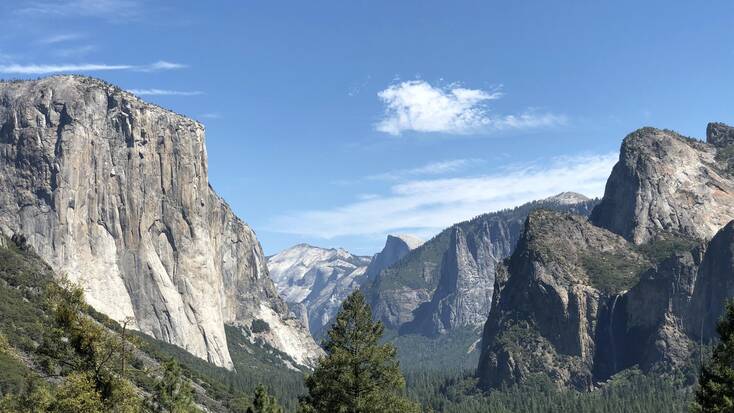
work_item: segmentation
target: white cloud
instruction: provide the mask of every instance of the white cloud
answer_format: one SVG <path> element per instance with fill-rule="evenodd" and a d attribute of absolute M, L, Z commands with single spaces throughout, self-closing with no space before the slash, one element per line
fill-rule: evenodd
<path fill-rule="evenodd" d="M 393 135 L 399 135 L 405 131 L 428 132 L 439 132 L 451 134 L 469 134 L 492 130 L 528 128 L 551 126 L 565 123 L 565 116 L 529 111 L 519 115 L 494 116 L 488 112 L 487 102 L 501 98 L 502 94 L 497 91 L 486 91 L 478 89 L 467 89 L 454 84 L 444 88 L 435 87 L 422 80 L 412 80 L 392 85 L 377 94 L 385 106 L 385 117 L 375 125 L 377 130 Z"/>
<path fill-rule="evenodd" d="M 373 175 L 369 175 L 364 179 L 371 180 L 397 180 L 409 177 L 446 174 L 463 170 L 471 166 L 483 163 L 485 161 L 478 159 L 455 159 L 433 162 L 425 165 L 410 169 L 401 169 Z"/>
<path fill-rule="evenodd" d="M 42 39 L 37 42 L 43 44 L 49 45 L 66 42 L 82 38 L 81 34 L 75 33 L 68 33 L 64 34 L 59 34 L 47 37 Z"/>
<path fill-rule="evenodd" d="M 483 127 L 488 121 L 486 111 L 480 104 L 485 101 L 499 98 L 501 94 L 457 87 L 444 89 L 434 87 L 424 81 L 417 80 L 403 82 L 389 87 L 377 94 L 386 106 L 385 118 L 377 124 L 377 130 L 394 135 L 398 135 L 402 132 L 408 130 L 423 132 L 468 133 Z"/>
<path fill-rule="evenodd" d="M 181 64 L 160 61 L 147 65 L 138 65 L 122 64 L 118 65 L 102 64 L 12 64 L 0 65 L 0 73 L 34 75 L 61 73 L 88 72 L 101 71 L 130 70 L 148 72 L 186 68 L 186 66 Z"/>
<path fill-rule="evenodd" d="M 204 93 L 200 91 L 186 91 L 168 90 L 152 88 L 153 89 L 130 89 L 127 91 L 136 95 L 141 96 L 162 96 L 166 95 L 181 96 L 191 96 L 200 95 Z"/>
<path fill-rule="evenodd" d="M 271 222 L 270 229 L 279 232 L 326 238 L 342 236 L 366 236 L 404 231 L 423 234 L 433 234 L 453 224 L 487 212 L 508 208 L 533 200 L 541 199 L 565 191 L 574 191 L 590 196 L 601 196 L 607 178 L 617 158 L 617 154 L 611 154 L 556 158 L 544 167 L 528 165 L 505 170 L 500 173 L 470 177 L 412 180 L 393 185 L 387 195 L 366 198 L 362 197 L 347 205 L 330 209 L 295 212 L 278 217 Z"/>
<path fill-rule="evenodd" d="M 143 71 L 153 71 L 170 70 L 186 68 L 188 66 L 182 64 L 165 61 L 159 61 L 152 64 L 144 66 L 138 66 L 138 70 Z"/>

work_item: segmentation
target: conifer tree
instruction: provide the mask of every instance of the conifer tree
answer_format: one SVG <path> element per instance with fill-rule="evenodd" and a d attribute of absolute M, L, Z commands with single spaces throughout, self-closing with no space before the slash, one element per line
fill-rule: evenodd
<path fill-rule="evenodd" d="M 274 396 L 269 395 L 264 386 L 261 384 L 256 387 L 252 406 L 247 409 L 247 413 L 283 413 L 283 408 L 278 403 Z"/>
<path fill-rule="evenodd" d="M 696 392 L 693 410 L 697 412 L 734 412 L 734 300 L 727 303 L 724 317 L 718 322 L 717 331 L 720 337 L 719 343 L 715 346 L 710 362 L 701 369 L 699 380 L 699 386 Z"/>
<path fill-rule="evenodd" d="M 379 344 L 384 329 L 381 322 L 373 322 L 370 308 L 361 292 L 357 290 L 346 299 L 324 343 L 326 356 L 321 358 L 315 371 L 306 380 L 308 395 L 301 399 L 301 408 L 304 412 L 327 413 L 409 413 L 418 411 L 418 406 L 404 397 L 405 382 L 396 359 L 396 349 L 392 344 Z"/>
<path fill-rule="evenodd" d="M 186 380 L 181 373 L 181 368 L 175 360 L 171 359 L 163 364 L 164 370 L 163 375 L 160 380 L 156 383 L 155 390 L 155 403 L 160 411 L 166 411 L 172 413 L 186 413 L 199 411 L 195 406 L 193 400 L 193 393 L 190 385 Z"/>

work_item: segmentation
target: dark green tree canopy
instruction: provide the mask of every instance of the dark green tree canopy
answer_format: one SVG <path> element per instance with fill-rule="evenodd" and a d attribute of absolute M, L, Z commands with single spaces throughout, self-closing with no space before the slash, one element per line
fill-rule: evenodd
<path fill-rule="evenodd" d="M 695 402 L 693 410 L 697 412 L 734 412 L 734 301 L 729 301 L 726 306 L 725 314 L 718 324 L 717 331 L 720 337 L 720 342 L 715 346 L 710 362 L 702 368 L 699 380 L 699 387 L 696 392 Z"/>
<path fill-rule="evenodd" d="M 283 413 L 283 408 L 278 403 L 274 396 L 269 395 L 265 387 L 261 384 L 256 387 L 252 406 L 247 409 L 247 413 Z"/>
<path fill-rule="evenodd" d="M 321 359 L 317 368 L 306 380 L 308 395 L 303 398 L 301 403 L 303 412 L 334 413 L 406 413 L 418 411 L 418 406 L 404 397 L 405 382 L 396 359 L 396 349 L 390 344 L 379 344 L 383 331 L 383 325 L 379 322 L 373 322 L 370 308 L 361 292 L 357 290 L 346 299 L 323 345 L 327 355 Z"/>

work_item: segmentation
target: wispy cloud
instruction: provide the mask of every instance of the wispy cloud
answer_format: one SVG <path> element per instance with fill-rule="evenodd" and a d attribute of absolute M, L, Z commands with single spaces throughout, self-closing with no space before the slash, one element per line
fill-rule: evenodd
<path fill-rule="evenodd" d="M 46 37 L 39 40 L 38 43 L 46 45 L 50 45 L 81 39 L 83 36 L 77 33 L 67 33 L 63 34 L 58 34 Z"/>
<path fill-rule="evenodd" d="M 396 180 L 420 176 L 430 176 L 441 175 L 464 170 L 472 166 L 484 163 L 482 159 L 453 159 L 433 162 L 415 168 L 405 169 L 400 169 L 367 176 L 365 179 L 370 180 Z"/>
<path fill-rule="evenodd" d="M 56 49 L 51 52 L 55 55 L 63 58 L 78 57 L 86 55 L 96 49 L 96 47 L 92 45 L 83 45 L 81 46 Z"/>
<path fill-rule="evenodd" d="M 497 91 L 487 91 L 479 89 L 468 89 L 455 84 L 444 87 L 435 87 L 422 79 L 397 83 L 378 93 L 378 96 L 385 106 L 384 118 L 376 124 L 376 130 L 393 135 L 401 135 L 404 131 L 427 132 L 438 132 L 452 134 L 469 134 L 492 130 L 529 128 L 562 124 L 566 121 L 565 116 L 530 111 L 517 115 L 498 116 L 490 114 L 486 104 L 490 101 L 500 99 L 503 93 Z"/>
<path fill-rule="evenodd" d="M 222 115 L 220 113 L 212 112 L 207 112 L 209 113 L 204 113 L 200 115 L 201 118 L 210 119 L 218 119 L 222 118 Z"/>
<path fill-rule="evenodd" d="M 433 234 L 450 225 L 483 213 L 515 206 L 532 200 L 541 199 L 565 191 L 575 191 L 590 196 L 602 195 L 605 182 L 617 158 L 617 154 L 575 156 L 553 159 L 543 167 L 536 165 L 527 165 L 506 170 L 501 173 L 470 177 L 412 180 L 401 182 L 391 186 L 388 195 L 362 197 L 349 204 L 331 209 L 303 211 L 280 216 L 272 220 L 270 229 L 279 232 L 326 238 L 342 236 L 365 236 L 402 231 L 424 234 Z"/>
<path fill-rule="evenodd" d="M 185 68 L 185 65 L 163 61 L 159 61 L 148 65 L 112 64 L 95 64 L 91 63 L 77 64 L 12 64 L 0 65 L 0 73 L 11 74 L 34 75 L 62 73 L 94 72 L 99 71 L 131 70 L 136 71 L 147 72 L 169 70 Z"/>
<path fill-rule="evenodd" d="M 34 16 L 43 16 L 47 15 L 57 17 L 93 17 L 104 18 L 110 20 L 124 20 L 136 17 L 140 15 L 142 7 L 139 1 L 133 0 L 57 0 L 55 1 L 32 1 L 17 10 L 18 13 Z"/>
<path fill-rule="evenodd" d="M 141 71 L 156 71 L 169 70 L 182 69 L 188 67 L 187 65 L 165 61 L 161 60 L 152 64 L 144 66 L 138 66 L 137 69 Z"/>
<path fill-rule="evenodd" d="M 130 89 L 127 91 L 136 95 L 141 96 L 163 96 L 167 95 L 176 96 L 191 96 L 200 95 L 204 93 L 201 91 L 186 91 L 170 90 L 151 88 L 153 89 Z"/>

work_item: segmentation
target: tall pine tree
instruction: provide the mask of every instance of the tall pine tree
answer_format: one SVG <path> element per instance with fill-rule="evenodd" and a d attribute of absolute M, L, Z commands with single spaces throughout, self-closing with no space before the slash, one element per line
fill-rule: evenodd
<path fill-rule="evenodd" d="M 718 322 L 717 331 L 720 337 L 720 341 L 714 348 L 711 360 L 708 364 L 702 367 L 699 379 L 699 386 L 696 392 L 693 410 L 697 412 L 734 412 L 734 300 L 727 303 L 724 317 Z"/>
<path fill-rule="evenodd" d="M 373 322 L 370 308 L 361 292 L 356 290 L 345 301 L 323 345 L 327 355 L 322 358 L 314 372 L 306 380 L 308 395 L 301 399 L 301 408 L 303 412 L 326 413 L 404 413 L 419 412 L 418 406 L 404 397 L 405 382 L 396 359 L 396 349 L 392 344 L 379 344 L 384 329 L 381 322 Z"/>
<path fill-rule="evenodd" d="M 283 409 L 278 403 L 275 397 L 269 395 L 263 384 L 259 384 L 255 390 L 252 406 L 247 409 L 247 413 L 283 413 Z"/>

